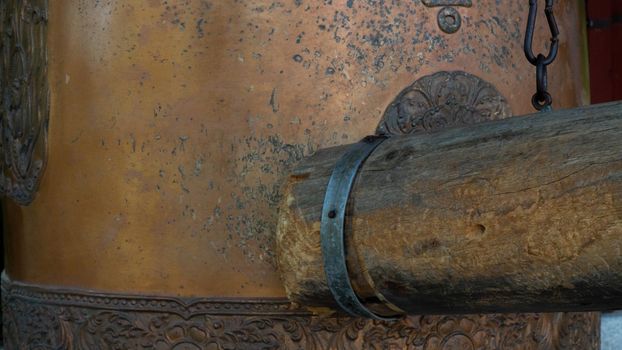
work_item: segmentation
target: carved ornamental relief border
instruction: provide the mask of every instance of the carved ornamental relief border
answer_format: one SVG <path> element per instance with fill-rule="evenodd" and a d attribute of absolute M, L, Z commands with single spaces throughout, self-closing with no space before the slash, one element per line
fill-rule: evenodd
<path fill-rule="evenodd" d="M 429 316 L 415 316 L 391 323 L 337 316 L 320 317 L 283 299 L 239 299 L 183 298 L 99 293 L 85 290 L 53 288 L 12 282 L 5 275 L 2 280 L 3 329 L 6 349 L 86 349 L 90 350 L 119 349 L 193 350 L 200 349 L 438 349 L 599 349 L 599 313 L 512 314 Z"/>
<path fill-rule="evenodd" d="M 492 120 L 504 119 L 512 116 L 511 109 L 507 101 L 497 89 L 490 83 L 472 74 L 461 71 L 440 71 L 433 74 L 421 77 L 412 84 L 401 91 L 398 95 L 387 107 L 377 128 L 376 134 L 387 135 L 401 135 L 435 131 L 451 127 L 469 125 Z"/>
<path fill-rule="evenodd" d="M 48 0 L 1 0 L 0 5 L 0 157 L 0 194 L 6 195 L 22 205 L 27 205 L 33 200 L 46 163 L 47 141 L 47 129 L 49 117 L 49 89 L 47 77 L 47 40 Z"/>

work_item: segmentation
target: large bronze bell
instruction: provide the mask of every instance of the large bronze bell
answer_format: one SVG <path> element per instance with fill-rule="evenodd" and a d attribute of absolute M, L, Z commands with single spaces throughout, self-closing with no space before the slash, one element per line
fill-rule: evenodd
<path fill-rule="evenodd" d="M 326 177 L 334 169 L 336 153 L 317 150 L 354 143 L 372 134 L 413 133 L 384 140 L 385 147 L 401 137 L 424 144 L 438 165 L 444 156 L 431 145 L 449 133 L 465 138 L 464 130 L 486 130 L 489 119 L 512 125 L 520 123 L 506 117 L 533 113 L 534 69 L 522 53 L 528 6 L 526 1 L 473 2 L 466 0 L 382 1 L 362 0 L 316 1 L 118 0 L 6 0 L 0 2 L 2 173 L 6 265 L 2 281 L 3 327 L 6 349 L 461 349 L 498 348 L 509 349 L 598 348 L 599 314 L 573 303 L 548 308 L 538 303 L 514 307 L 477 300 L 430 298 L 424 313 L 399 301 L 413 294 L 388 295 L 390 290 L 405 291 L 388 280 L 367 289 L 365 274 L 350 276 L 358 292 L 377 297 L 374 289 L 410 315 L 393 322 L 351 317 L 343 313 L 323 284 L 302 286 L 318 294 L 307 299 L 293 296 L 290 276 L 321 280 L 324 274 L 318 240 L 290 251 L 277 249 L 277 227 L 285 212 L 277 208 L 295 208 L 306 203 L 288 201 L 291 185 L 307 181 L 295 175 L 308 160 L 327 155 Z M 560 0 L 554 4 L 560 35 L 558 58 L 548 67 L 549 85 L 555 111 L 588 104 L 581 2 Z M 602 238 L 559 231 L 556 235 L 535 237 L 530 252 L 543 259 L 577 257 L 575 250 L 554 250 L 554 239 L 579 239 L 586 247 Z M 391 250 L 425 257 L 448 246 L 430 230 L 412 247 L 393 241 L 401 223 L 390 222 L 384 242 Z M 498 228 L 473 214 L 468 233 L 471 245 L 486 247 Z M 533 50 L 545 50 L 550 35 L 545 19 L 537 19 Z M 593 209 L 615 220 L 608 209 L 617 202 L 614 193 Z M 526 278 L 523 285 L 550 291 L 550 305 L 556 304 L 557 292 Z M 287 270 L 288 259 L 310 258 L 314 263 Z M 491 279 L 490 285 L 482 284 L 482 298 L 504 281 Z M 573 287 L 562 282 L 557 293 L 568 298 Z M 462 262 L 486 260 L 465 250 Z M 467 268 L 454 279 L 476 278 L 486 283 L 485 275 L 467 276 Z M 310 212 L 321 214 L 322 201 L 310 203 Z M 606 177 L 603 168 L 592 166 L 590 175 Z M 369 223 L 352 216 L 354 229 Z M 391 162 L 381 145 L 374 153 Z M 523 300 L 510 293 L 504 305 Z M 311 186 L 320 199 L 326 188 Z M 380 164 L 373 153 L 365 164 Z M 408 157 L 398 152 L 391 164 Z M 613 255 L 603 258 L 602 265 L 615 260 Z M 500 152 L 498 166 L 508 161 Z M 433 265 L 451 275 L 446 265 Z M 503 311 L 556 313 L 493 313 Z M 377 282 L 379 270 L 369 270 Z"/>

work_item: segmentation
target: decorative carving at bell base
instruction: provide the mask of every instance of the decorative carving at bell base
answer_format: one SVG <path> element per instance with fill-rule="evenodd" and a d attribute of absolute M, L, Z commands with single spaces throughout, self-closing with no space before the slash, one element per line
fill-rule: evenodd
<path fill-rule="evenodd" d="M 6 349 L 60 349 L 75 350 L 140 349 L 172 350 L 229 349 L 402 349 L 424 350 L 512 349 L 531 350 L 558 349 L 599 349 L 599 313 L 507 314 L 474 315 L 412 316 L 396 322 L 383 322 L 339 316 L 318 316 L 283 299 L 191 298 L 101 293 L 92 291 L 26 284 L 11 281 L 4 275 L 2 279 L 3 328 Z"/>

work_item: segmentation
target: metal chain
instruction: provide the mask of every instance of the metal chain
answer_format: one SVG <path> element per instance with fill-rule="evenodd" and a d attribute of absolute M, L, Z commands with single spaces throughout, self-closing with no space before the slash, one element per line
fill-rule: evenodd
<path fill-rule="evenodd" d="M 551 111 L 552 98 L 547 89 L 547 66 L 553 62 L 557 56 L 559 43 L 559 32 L 553 11 L 553 4 L 554 0 L 546 0 L 545 13 L 551 35 L 551 44 L 549 49 L 549 53 L 545 56 L 542 54 L 534 55 L 532 48 L 533 37 L 537 13 L 537 0 L 529 0 L 529 14 L 528 18 L 524 44 L 524 52 L 527 59 L 530 63 L 536 67 L 536 92 L 532 97 L 531 103 L 536 110 Z"/>

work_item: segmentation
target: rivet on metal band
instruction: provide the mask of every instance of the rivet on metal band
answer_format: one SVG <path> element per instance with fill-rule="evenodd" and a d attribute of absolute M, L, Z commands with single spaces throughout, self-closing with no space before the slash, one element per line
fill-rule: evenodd
<path fill-rule="evenodd" d="M 368 136 L 358 143 L 353 145 L 337 162 L 331 176 L 327 187 L 323 205 L 320 230 L 321 234 L 321 245 L 325 272 L 329 288 L 338 305 L 346 312 L 353 316 L 363 317 L 381 320 L 394 320 L 396 317 L 388 317 L 377 314 L 367 308 L 354 291 L 347 268 L 344 231 L 346 209 L 352 188 L 360 168 L 369 155 L 387 138 L 383 136 Z"/>

